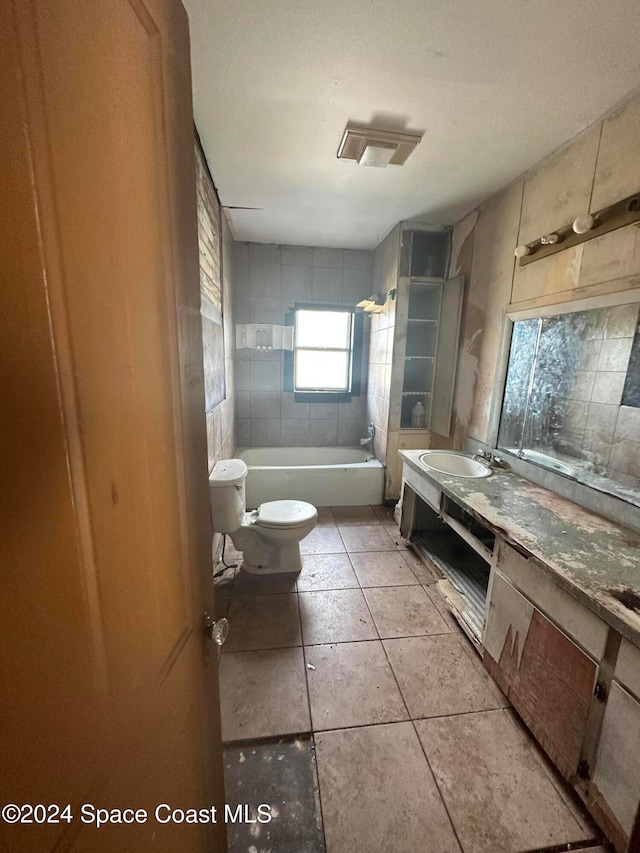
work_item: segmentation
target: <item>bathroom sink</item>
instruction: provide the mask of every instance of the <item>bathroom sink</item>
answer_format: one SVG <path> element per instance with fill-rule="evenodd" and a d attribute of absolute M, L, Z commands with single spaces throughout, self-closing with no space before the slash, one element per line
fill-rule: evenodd
<path fill-rule="evenodd" d="M 490 476 L 492 472 L 490 467 L 465 455 L 447 451 L 439 451 L 435 450 L 423 453 L 419 458 L 420 463 L 427 468 L 442 473 L 464 478 L 482 478 Z"/>

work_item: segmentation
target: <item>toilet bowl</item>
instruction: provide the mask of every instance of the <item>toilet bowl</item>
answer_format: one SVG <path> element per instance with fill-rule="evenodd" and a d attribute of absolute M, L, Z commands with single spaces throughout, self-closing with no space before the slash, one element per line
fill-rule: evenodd
<path fill-rule="evenodd" d="M 317 510 L 313 505 L 303 501 L 285 500 L 272 501 L 261 504 L 256 511 L 247 512 L 245 506 L 245 481 L 247 474 L 247 466 L 242 460 L 230 459 L 217 461 L 209 477 L 212 519 L 214 532 L 229 534 L 237 550 L 243 552 L 242 570 L 255 574 L 297 573 L 301 570 L 300 543 L 315 527 L 317 520 Z"/>

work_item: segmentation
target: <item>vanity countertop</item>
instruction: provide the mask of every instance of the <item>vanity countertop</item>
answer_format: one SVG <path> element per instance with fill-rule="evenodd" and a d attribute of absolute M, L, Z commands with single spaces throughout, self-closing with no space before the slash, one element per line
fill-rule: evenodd
<path fill-rule="evenodd" d="M 552 573 L 557 583 L 636 645 L 640 645 L 640 535 L 581 507 L 575 503 L 510 472 L 497 470 L 489 477 L 478 479 L 465 479 L 425 469 L 418 461 L 424 450 L 401 450 L 400 455 L 404 462 L 507 541 L 534 557 L 544 569 Z"/>

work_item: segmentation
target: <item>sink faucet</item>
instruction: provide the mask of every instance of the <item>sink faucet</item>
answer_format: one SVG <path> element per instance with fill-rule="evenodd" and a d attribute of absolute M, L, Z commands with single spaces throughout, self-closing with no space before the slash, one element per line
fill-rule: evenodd
<path fill-rule="evenodd" d="M 490 452 L 483 449 L 481 449 L 472 456 L 472 459 L 478 461 L 478 460 L 483 462 L 492 468 L 497 468 L 506 469 L 508 467 L 502 458 L 496 456 Z"/>
<path fill-rule="evenodd" d="M 375 433 L 375 427 L 373 422 L 369 422 L 367 433 L 367 438 L 360 438 L 360 445 L 364 446 L 373 442 Z"/>

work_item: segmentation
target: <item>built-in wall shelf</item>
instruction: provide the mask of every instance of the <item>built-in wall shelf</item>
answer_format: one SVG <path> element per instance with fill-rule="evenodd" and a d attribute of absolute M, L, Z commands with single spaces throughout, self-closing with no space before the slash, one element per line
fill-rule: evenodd
<path fill-rule="evenodd" d="M 416 355 L 414 356 L 405 356 L 405 361 L 418 360 L 429 360 L 433 361 L 435 357 L 433 356 L 422 356 Z"/>
<path fill-rule="evenodd" d="M 401 396 L 430 396 L 431 392 L 429 391 L 422 390 L 418 391 L 403 391 Z"/>
<path fill-rule="evenodd" d="M 413 318 L 409 317 L 407 321 L 409 323 L 428 323 L 436 325 L 438 323 L 437 319 L 419 318 Z"/>

